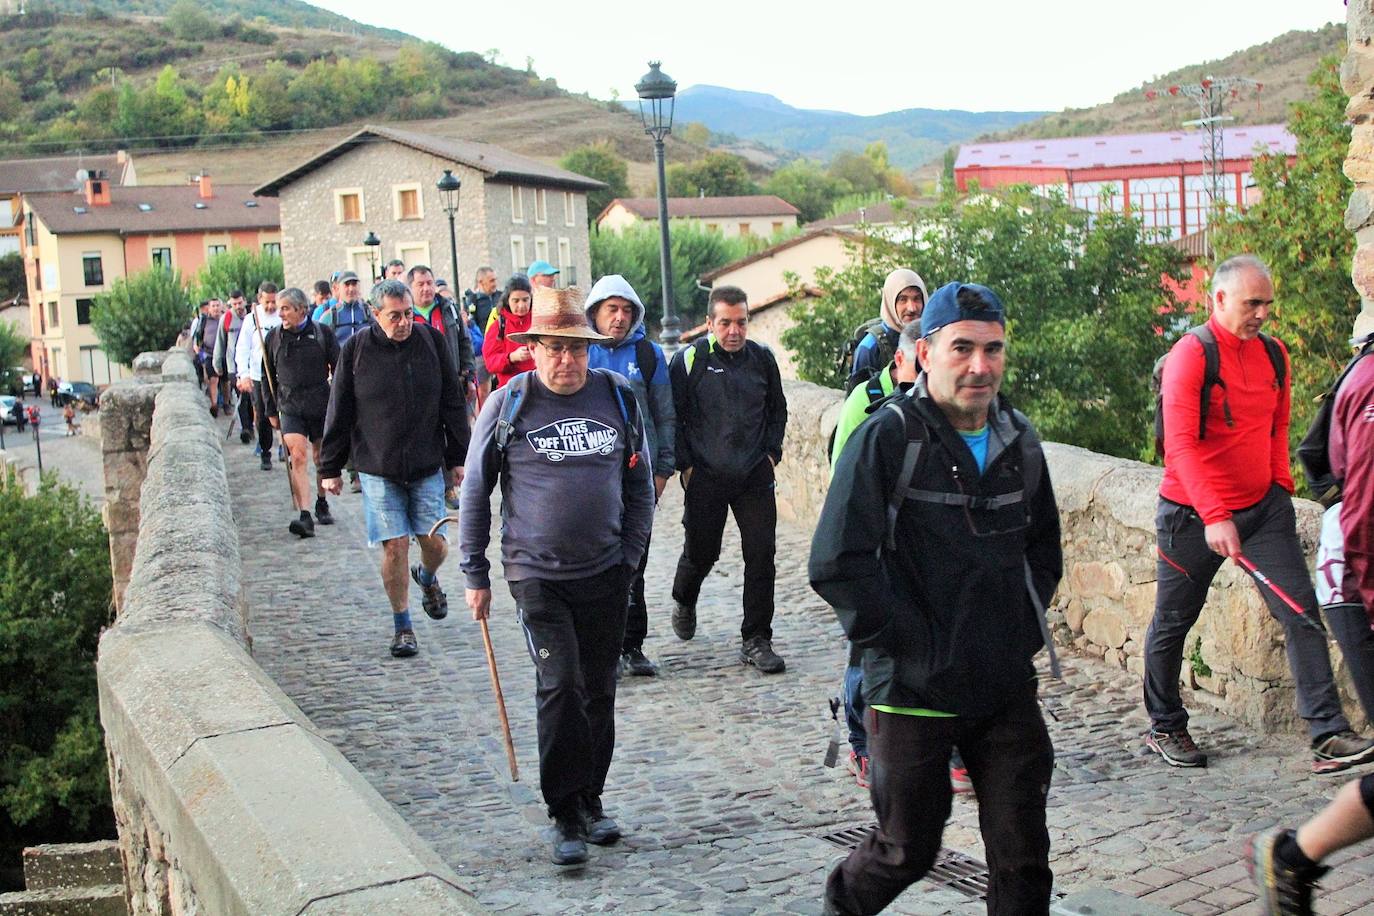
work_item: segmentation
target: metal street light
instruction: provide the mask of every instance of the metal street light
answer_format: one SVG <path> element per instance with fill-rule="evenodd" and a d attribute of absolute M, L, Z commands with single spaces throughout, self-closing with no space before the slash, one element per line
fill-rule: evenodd
<path fill-rule="evenodd" d="M 458 290 L 461 289 L 458 273 L 458 259 L 456 245 L 455 217 L 459 204 L 459 194 L 461 182 L 449 169 L 445 169 L 436 186 L 440 193 L 443 209 L 447 213 L 450 231 L 451 257 L 451 287 L 456 302 L 458 298 Z"/>
<path fill-rule="evenodd" d="M 653 137 L 657 172 L 663 300 L 663 315 L 660 340 L 669 357 L 678 348 L 681 336 L 679 319 L 675 313 L 671 265 L 670 241 L 665 172 L 664 138 L 671 132 L 677 83 L 660 70 L 660 62 L 650 61 L 650 71 L 634 86 L 639 97 L 640 113 L 645 132 Z"/>
<path fill-rule="evenodd" d="M 368 248 L 368 254 L 370 262 L 372 282 L 375 284 L 378 278 L 377 269 L 378 252 L 381 244 L 381 240 L 373 231 L 369 230 L 362 243 Z"/>

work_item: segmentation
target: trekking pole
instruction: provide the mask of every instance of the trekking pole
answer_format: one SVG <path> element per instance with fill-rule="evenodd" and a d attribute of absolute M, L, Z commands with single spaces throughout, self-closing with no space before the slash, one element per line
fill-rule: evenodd
<path fill-rule="evenodd" d="M 260 350 L 262 373 L 268 384 L 269 392 L 274 402 L 280 406 L 271 372 L 268 365 L 264 334 L 262 330 L 260 316 L 260 303 L 254 303 L 255 328 Z M 293 511 L 297 509 L 296 496 L 292 480 L 290 455 L 288 451 L 286 459 L 288 487 Z"/>
<path fill-rule="evenodd" d="M 479 621 L 485 649 L 486 658 L 504 741 L 512 782 L 519 780 L 519 774 L 512 736 L 495 656 L 487 619 L 483 618 Z M 440 527 L 450 522 L 458 521 L 457 517 L 447 516 L 434 523 L 429 532 L 429 536 L 434 536 Z"/>
<path fill-rule="evenodd" d="M 1325 634 L 1325 628 L 1318 622 L 1307 616 L 1300 604 L 1259 569 L 1242 553 L 1235 556 L 1237 563 L 1254 577 L 1256 581 L 1267 588 L 1296 614 L 1301 620 Z"/>

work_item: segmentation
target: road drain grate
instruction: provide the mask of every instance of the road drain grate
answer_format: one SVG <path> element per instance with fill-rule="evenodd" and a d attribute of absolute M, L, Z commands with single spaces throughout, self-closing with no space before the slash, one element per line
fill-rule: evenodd
<path fill-rule="evenodd" d="M 972 898 L 985 900 L 987 895 L 989 875 L 985 864 L 962 853 L 942 847 L 934 864 L 923 880 L 938 887 L 952 889 Z M 875 829 L 876 824 L 849 828 L 820 836 L 822 840 L 844 849 L 853 850 Z"/>

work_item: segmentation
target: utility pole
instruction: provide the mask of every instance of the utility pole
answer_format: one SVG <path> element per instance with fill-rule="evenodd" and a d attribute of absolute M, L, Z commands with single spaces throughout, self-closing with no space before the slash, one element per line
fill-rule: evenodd
<path fill-rule="evenodd" d="M 1206 186 L 1208 195 L 1207 225 L 1217 215 L 1226 201 L 1224 165 L 1225 161 L 1224 138 L 1224 123 L 1235 119 L 1224 114 L 1226 101 L 1238 99 L 1243 90 L 1262 91 L 1262 83 L 1246 77 L 1218 77 L 1207 76 L 1198 83 L 1170 85 L 1162 89 L 1148 89 L 1145 93 L 1147 99 L 1153 100 L 1162 95 L 1193 97 L 1199 107 L 1199 118 L 1183 122 L 1185 127 L 1202 127 L 1207 133 L 1207 140 L 1203 148 L 1204 173 L 1208 179 Z"/>

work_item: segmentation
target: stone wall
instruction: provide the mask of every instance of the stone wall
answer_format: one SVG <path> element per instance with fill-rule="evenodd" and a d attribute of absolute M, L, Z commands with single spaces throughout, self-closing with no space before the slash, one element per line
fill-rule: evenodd
<path fill-rule="evenodd" d="M 1046 455 L 1061 514 L 1066 572 L 1048 616 L 1056 644 L 1141 674 L 1141 649 L 1153 609 L 1155 586 L 1154 510 L 1163 470 L 1137 462 L 1103 456 L 1075 447 L 1047 443 Z M 1286 663 L 1282 629 L 1269 615 L 1256 588 L 1245 574 L 1228 564 L 1216 578 L 1205 609 L 1187 644 L 1195 664 L 1184 663 L 1185 703 L 1207 704 L 1266 733 L 1299 730 L 1292 680 Z M 783 460 L 776 472 L 780 516 L 814 528 L 829 485 L 829 467 L 824 451 L 838 415 L 843 393 L 804 382 L 784 381 L 790 413 Z M 1321 506 L 1305 500 L 1297 500 L 1299 528 L 1307 557 L 1314 556 Z M 1334 643 L 1330 644 L 1347 712 L 1358 729 L 1366 723 Z"/>
<path fill-rule="evenodd" d="M 1364 315 L 1374 316 L 1374 0 L 1349 0 L 1347 14 L 1348 50 L 1342 64 L 1341 75 L 1343 89 L 1350 98 L 1346 114 L 1353 127 L 1351 144 L 1344 165 L 1345 174 L 1356 184 L 1345 213 L 1346 227 L 1355 234 L 1357 246 L 1352 265 L 1352 280 L 1361 297 Z"/>
<path fill-rule="evenodd" d="M 464 913 L 481 912 L 450 869 L 428 848 L 252 660 L 241 596 L 239 548 L 219 440 L 183 355 L 173 353 L 161 363 L 159 381 L 141 380 L 116 397 L 105 432 L 106 445 L 123 442 L 107 464 L 107 492 L 122 500 L 137 485 L 139 505 L 116 510 L 136 524 L 136 544 L 117 622 L 101 638 L 97 667 L 100 704 L 128 903 L 133 914 Z M 151 393 L 153 409 L 145 426 L 141 409 Z"/>

